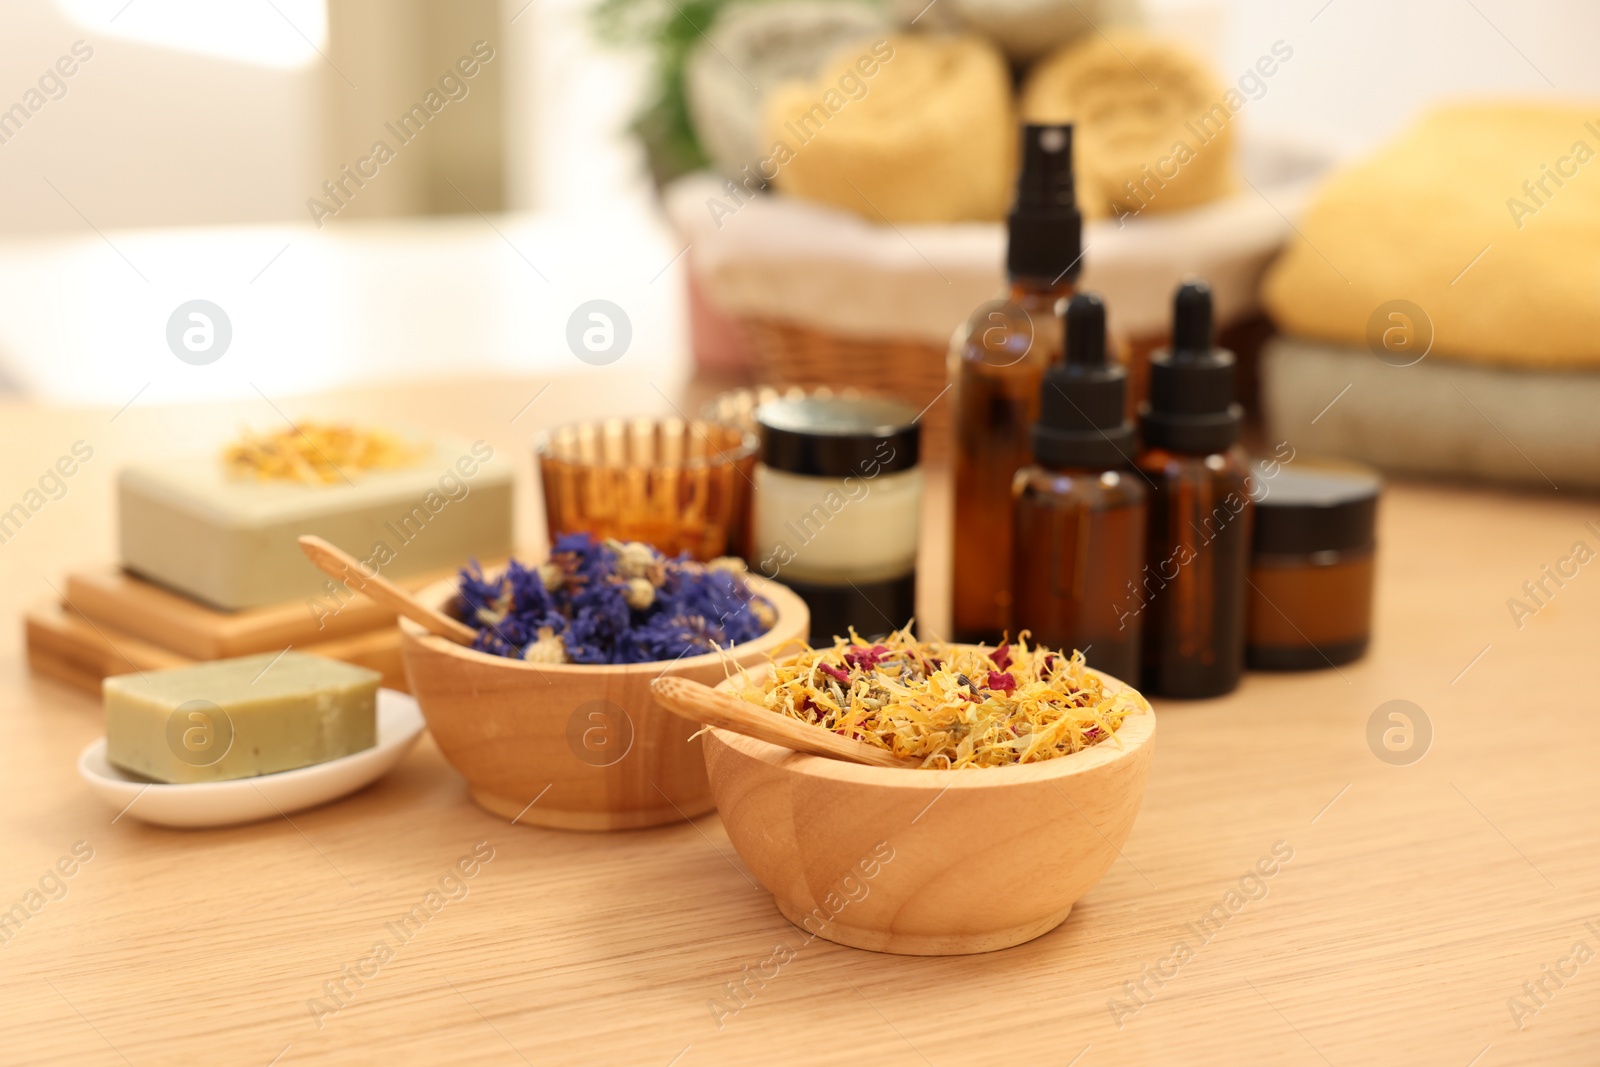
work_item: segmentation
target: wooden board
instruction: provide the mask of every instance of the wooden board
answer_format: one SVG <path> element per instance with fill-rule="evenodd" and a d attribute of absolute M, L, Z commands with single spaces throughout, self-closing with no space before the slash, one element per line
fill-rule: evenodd
<path fill-rule="evenodd" d="M 112 675 L 185 666 L 197 660 L 183 656 L 100 622 L 95 622 L 52 600 L 35 605 L 23 618 L 28 661 L 31 669 L 98 696 L 102 679 Z M 385 687 L 408 692 L 399 650 L 400 638 L 398 628 L 392 625 L 335 640 L 299 646 L 301 650 L 380 671 Z"/>
<path fill-rule="evenodd" d="M 395 615 L 362 595 L 348 594 L 341 609 L 331 597 L 323 599 L 324 614 L 304 600 L 237 612 L 226 612 L 201 603 L 113 566 L 69 572 L 63 597 L 71 608 L 91 619 L 196 660 L 212 660 L 338 640 L 394 624 Z M 449 575 L 444 572 L 395 580 L 402 587 L 413 591 Z"/>
<path fill-rule="evenodd" d="M 37 604 L 23 617 L 28 662 L 32 669 L 97 696 L 101 693 L 101 679 L 112 675 L 185 666 L 194 661 L 103 624 L 95 624 L 51 599 Z"/>
<path fill-rule="evenodd" d="M 302 646 L 299 650 L 379 671 L 383 675 L 382 686 L 404 692 L 409 692 L 407 681 L 400 653 L 400 633 L 397 626 L 393 625 L 333 641 Z"/>

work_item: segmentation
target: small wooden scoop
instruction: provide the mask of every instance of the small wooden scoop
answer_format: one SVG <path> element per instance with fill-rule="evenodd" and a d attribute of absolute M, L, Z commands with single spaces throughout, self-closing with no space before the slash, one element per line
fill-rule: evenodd
<path fill-rule="evenodd" d="M 696 723 L 702 723 L 804 753 L 878 767 L 916 768 L 919 761 L 898 757 L 886 751 L 760 708 L 726 693 L 682 677 L 667 677 L 655 680 L 650 687 L 658 703 L 670 712 Z"/>
<path fill-rule="evenodd" d="M 324 539 L 313 535 L 305 535 L 297 539 L 302 551 L 317 567 L 334 579 L 343 582 L 352 590 L 363 593 L 381 605 L 415 622 L 431 633 L 469 647 L 477 637 L 476 631 L 461 622 L 424 605 L 409 593 L 378 575 L 366 576 L 359 561 Z"/>

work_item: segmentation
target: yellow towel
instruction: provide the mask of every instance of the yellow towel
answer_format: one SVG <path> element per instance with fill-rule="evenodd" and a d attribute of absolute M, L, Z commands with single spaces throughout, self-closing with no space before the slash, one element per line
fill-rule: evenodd
<path fill-rule="evenodd" d="M 1068 46 L 1046 58 L 1031 71 L 1022 94 L 1021 112 L 1028 122 L 1073 122 L 1079 206 L 1090 218 L 1178 210 L 1216 199 L 1233 191 L 1233 113 L 1244 106 L 1245 97 L 1221 85 L 1203 62 L 1178 46 L 1133 30 L 1114 30 Z"/>
<path fill-rule="evenodd" d="M 787 85 L 773 92 L 765 108 L 764 141 L 772 148 L 761 174 L 786 193 L 850 210 L 870 220 L 949 222 L 999 219 L 1009 206 L 1017 138 L 1007 66 L 995 47 L 973 36 L 896 35 L 874 45 L 847 49 L 812 83 Z"/>
<path fill-rule="evenodd" d="M 1428 357 L 1545 367 L 1600 367 L 1600 104 L 1573 106 L 1502 102 L 1455 105 L 1434 111 L 1380 153 L 1330 179 L 1300 222 L 1301 232 L 1265 279 L 1264 302 L 1280 326 L 1290 333 L 1367 347 L 1370 329 L 1382 336 L 1384 306 L 1402 300 L 1418 306 L 1431 323 L 1433 346 Z"/>

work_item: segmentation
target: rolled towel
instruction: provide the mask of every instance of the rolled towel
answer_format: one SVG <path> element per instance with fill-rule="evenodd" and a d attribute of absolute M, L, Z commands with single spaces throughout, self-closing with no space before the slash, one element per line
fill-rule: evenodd
<path fill-rule="evenodd" d="M 1041 61 L 1027 76 L 1020 107 L 1025 122 L 1073 122 L 1080 208 L 1091 218 L 1178 210 L 1215 200 L 1231 192 L 1235 184 L 1233 148 L 1236 105 L 1205 63 L 1181 47 L 1134 30 L 1115 30 L 1069 46 Z"/>
<path fill-rule="evenodd" d="M 1546 490 L 1600 489 L 1600 424 L 1593 416 L 1600 407 L 1600 371 L 1560 371 L 1475 365 L 1429 356 L 1407 366 L 1376 357 L 1367 347 L 1279 336 L 1263 352 L 1261 375 L 1262 402 L 1270 441 L 1286 440 L 1302 453 L 1360 460 L 1393 472 L 1499 482 Z"/>
<path fill-rule="evenodd" d="M 867 49 L 847 48 L 814 81 L 776 90 L 765 110 L 765 141 L 771 146 L 762 173 L 784 193 L 841 207 L 875 222 L 991 220 L 1002 217 L 1010 201 L 1016 138 L 1009 73 L 1004 59 L 992 45 L 972 36 L 896 35 Z"/>
<path fill-rule="evenodd" d="M 1432 343 L 1434 359 L 1560 368 L 1600 368 L 1600 161 L 1600 102 L 1582 106 L 1505 102 L 1454 105 L 1431 112 L 1383 151 L 1328 181 L 1299 222 L 1300 235 L 1270 271 L 1264 285 L 1265 304 L 1284 330 L 1364 348 L 1385 332 L 1402 301 Z"/>
<path fill-rule="evenodd" d="M 812 79 L 822 65 L 850 44 L 883 38 L 889 22 L 881 12 L 857 2 L 825 0 L 781 0 L 759 3 L 737 3 L 725 8 L 690 56 L 685 70 L 685 88 L 691 121 L 701 145 L 718 171 L 735 176 L 767 155 L 761 129 L 763 104 L 773 89 L 787 83 Z"/>

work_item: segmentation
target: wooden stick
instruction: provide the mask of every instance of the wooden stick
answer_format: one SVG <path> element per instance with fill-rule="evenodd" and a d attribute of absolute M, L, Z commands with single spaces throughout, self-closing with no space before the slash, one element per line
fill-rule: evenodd
<path fill-rule="evenodd" d="M 916 768 L 920 761 L 898 757 L 889 752 L 764 709 L 726 693 L 682 677 L 665 677 L 652 682 L 651 689 L 658 703 L 667 710 L 688 720 L 727 730 L 799 752 L 879 767 Z"/>
<path fill-rule="evenodd" d="M 297 539 L 305 555 L 322 571 L 355 591 L 363 593 L 385 607 L 415 622 L 429 632 L 460 644 L 470 646 L 477 637 L 476 631 L 461 622 L 424 605 L 410 594 L 377 574 L 365 576 L 359 561 L 324 539 L 313 535 L 305 535 Z"/>

